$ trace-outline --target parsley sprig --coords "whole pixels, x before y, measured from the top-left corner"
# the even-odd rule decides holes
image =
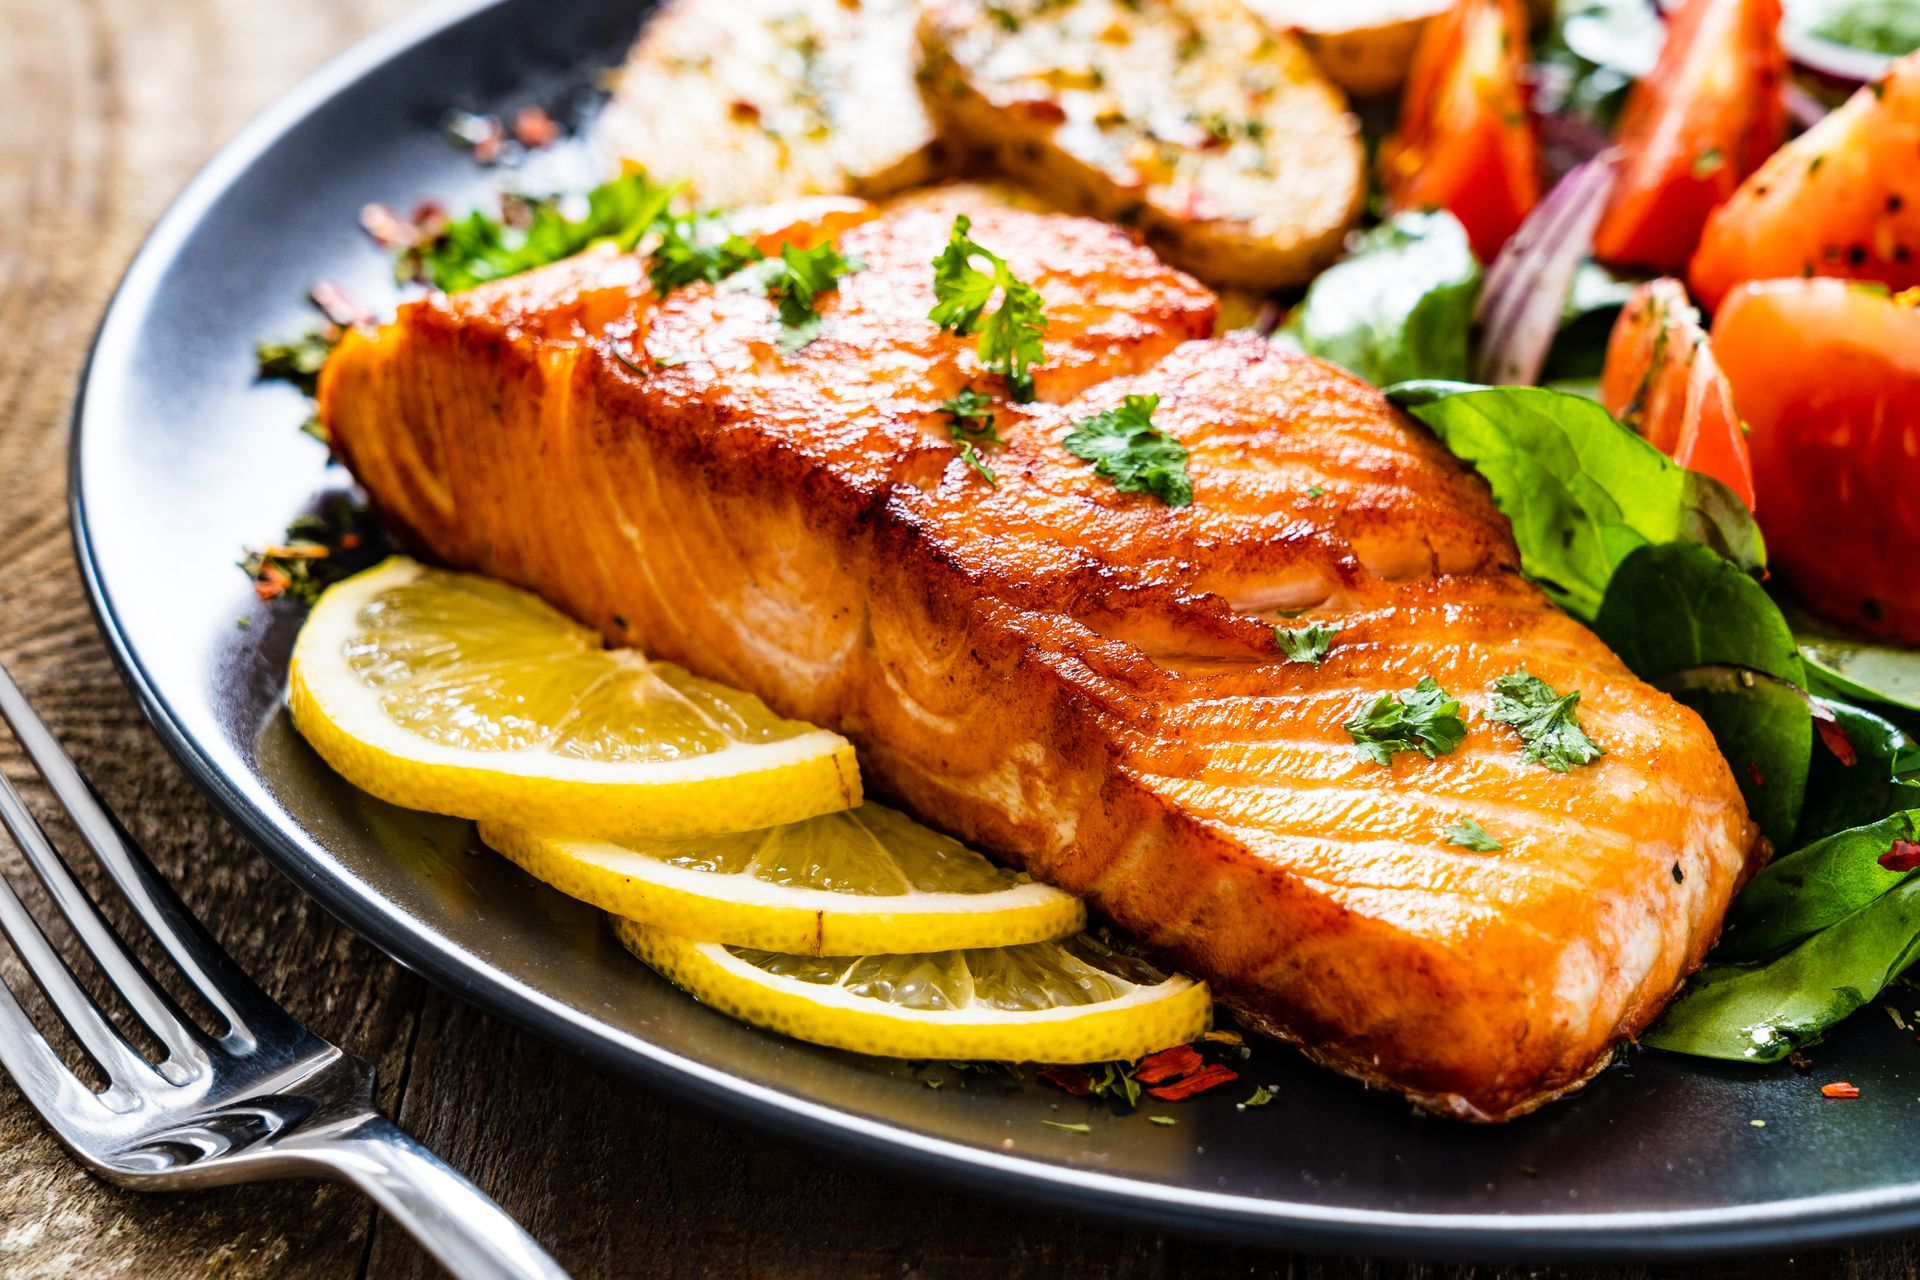
[[[1175,438],[1152,423],[1151,416],[1161,398],[1156,395],[1128,395],[1118,407],[1078,420],[1061,444],[1071,454],[1094,463],[1095,473],[1111,481],[1121,492],[1148,492],[1172,508],[1191,504],[1193,495],[1188,469],[1189,451]]]
[[[1584,731],[1577,720],[1577,708],[1581,695],[1577,690],[1561,696],[1544,681],[1521,669],[1502,676],[1493,683],[1487,719],[1516,728],[1523,741],[1523,758],[1560,773],[1595,760],[1605,753]]]
[[[1309,624],[1298,628],[1274,627],[1275,640],[1290,662],[1318,665],[1325,660],[1340,627]]]
[[[933,260],[935,303],[928,316],[941,328],[963,336],[978,332],[977,356],[985,369],[1002,375],[1013,398],[1025,402],[1034,397],[1031,369],[1045,357],[1042,340],[1048,325],[1040,292],[1013,274],[1004,260],[972,240],[970,218],[963,213],[955,217],[948,243]],[[1000,300],[989,315],[988,308],[997,294]],[[975,262],[985,262],[983,271]]]
[[[650,253],[649,275],[657,295],[664,297],[676,289],[699,282],[715,283],[765,258],[761,250],[737,233],[727,233],[719,216],[709,213],[674,216],[659,222],[659,240]]]
[[[1462,817],[1446,829],[1446,843],[1478,852],[1494,852],[1502,849],[1502,843],[1490,835],[1480,823],[1469,817]]]
[[[1442,689],[1432,676],[1423,676],[1413,688],[1397,695],[1382,693],[1362,712],[1343,725],[1363,754],[1379,765],[1389,765],[1394,752],[1419,751],[1430,759],[1453,751],[1464,740],[1467,730],[1459,701]]]
[[[997,431],[996,416],[991,410],[992,398],[974,388],[968,387],[940,404],[940,411],[947,415],[950,435],[960,446],[960,457],[991,486],[998,488],[997,475],[981,455],[979,446],[987,444],[1004,445],[1005,441]]]
[[[844,255],[832,242],[824,242],[806,250],[784,244],[780,257],[760,263],[753,271],[754,282],[776,303],[781,331],[778,343],[784,353],[792,354],[818,336],[822,323],[816,308],[819,295],[836,289],[841,278],[864,267],[864,262]]]
[[[608,241],[629,252],[661,221],[682,186],[655,184],[637,170],[595,187],[579,200],[557,195],[535,196],[512,194],[503,197],[498,217],[479,210],[451,220],[429,239],[402,247],[395,272],[401,280],[414,280],[451,293],[567,258],[599,242]]]

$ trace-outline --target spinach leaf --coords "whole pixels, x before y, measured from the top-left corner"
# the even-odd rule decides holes
[[[1837,701],[1816,698],[1817,716],[1832,719],[1820,730],[1829,745],[1814,752],[1807,793],[1795,842],[1803,844],[1910,809],[1920,809],[1920,782],[1901,776],[1920,769],[1920,749],[1903,729],[1875,713]],[[1835,733],[1846,741],[1834,744]]]
[[[1653,1047],[1700,1056],[1760,1063],[1774,1062],[1815,1039],[1871,999],[1920,955],[1920,878],[1911,877],[1773,961],[1757,964],[1715,965],[1702,972],[1642,1041]]]
[[[1884,869],[1878,860],[1898,840],[1920,839],[1920,811],[1911,810],[1829,836],[1772,863],[1759,874],[1737,898],[1728,915],[1725,936],[1713,954],[1716,962],[1740,962],[1767,958],[1835,924],[1899,885],[1909,873]]]
[[[1812,671],[1816,691],[1856,701],[1882,702],[1910,711],[1920,711],[1920,650],[1842,636],[1804,613],[1790,608],[1787,613],[1802,654]]]
[[[1594,623],[1595,630],[1635,673],[1648,680],[1694,666],[1721,664],[1750,668],[1804,687],[1807,674],[1790,628],[1776,605],[1754,578],[1721,556],[1696,543],[1676,542],[1639,548],[1627,556],[1615,570]]]
[[[1363,235],[1351,255],[1318,276],[1283,331],[1308,353],[1340,365],[1379,387],[1410,379],[1462,379],[1469,373],[1468,338],[1482,277],[1462,226],[1451,213],[1439,211],[1401,213]]]
[[[1611,132],[1634,80],[1652,70],[1664,43],[1664,24],[1651,0],[1560,0],[1552,30],[1542,44],[1534,71],[1538,86],[1535,105],[1540,113],[1570,117],[1602,131]]]
[[[1807,693],[1793,684],[1743,667],[1713,665],[1689,668],[1651,681],[1655,686],[1699,713],[1708,725],[1740,788],[1752,818],[1774,847],[1785,847],[1795,832],[1803,806],[1815,731]]]
[[[1920,49],[1920,9],[1916,9],[1911,0],[1823,0],[1815,3],[1798,5],[1791,20],[1807,24],[1812,35],[1849,47],[1897,57]]]
[[[1738,497],[1717,480],[1680,467],[1651,445],[1613,420],[1600,405],[1568,393],[1523,387],[1490,388],[1448,382],[1413,382],[1389,388],[1389,396],[1427,424],[1454,454],[1474,466],[1492,487],[1496,502],[1511,521],[1525,571],[1573,614],[1590,622],[1598,612],[1615,568],[1639,547],[1682,540],[1701,543],[1745,570],[1761,567],[1766,559],[1758,527]]]

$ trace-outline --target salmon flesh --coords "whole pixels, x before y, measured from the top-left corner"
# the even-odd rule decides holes
[[[773,301],[732,281],[654,296],[641,258],[601,251],[452,297],[436,295],[405,305],[392,325],[353,332],[325,366],[320,405],[334,447],[396,531],[431,558],[529,587],[607,636],[758,693],[780,713],[837,728],[856,742],[868,781],[933,823],[1087,899],[1126,931],[1198,977],[1247,1021],[1330,1066],[1434,1110],[1479,1121],[1514,1117],[1582,1084],[1656,1015],[1703,956],[1761,847],[1728,768],[1698,716],[1649,686],[1521,576],[1512,535],[1483,482],[1361,380],[1247,333],[1215,338],[1216,296],[1106,223],[1009,209],[981,209],[971,234],[1044,295],[1048,323],[1033,403],[1011,403],[965,338],[934,326],[932,259],[947,241],[950,213],[822,198],[759,211],[744,222],[766,249],[833,238],[863,266],[820,297],[820,336],[783,353]],[[1072,424],[1133,394],[1161,397],[1152,420],[1190,450],[1191,505],[1120,491],[1060,444]],[[1516,730],[1486,718],[1491,684],[1518,668],[1580,698],[1579,721],[1606,754],[1563,773],[1524,759]],[[1468,733],[1454,751],[1368,759],[1343,725],[1425,676],[1461,700]],[[968,386],[994,391],[999,445],[983,449],[997,486],[963,460],[940,404]],[[1323,662],[1288,660],[1274,627],[1338,627]],[[1501,847],[1483,852],[1448,841],[1463,818],[1483,825]]]

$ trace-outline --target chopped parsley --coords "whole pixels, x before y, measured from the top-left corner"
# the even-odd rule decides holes
[[[1036,288],[1012,274],[1005,261],[970,239],[971,219],[962,213],[955,217],[948,243],[932,261],[936,302],[928,316],[941,328],[963,336],[978,333],[977,355],[983,367],[1002,376],[1015,400],[1032,400],[1035,390],[1030,369],[1044,358],[1042,340],[1047,327],[1043,300]],[[988,309],[997,293],[1001,301],[989,314]],[[987,264],[987,271],[975,265],[978,260]]]
[[[1161,1126],[1176,1126],[1178,1122],[1176,1118],[1169,1116],[1156,1114],[1148,1117],[1150,1123]]]
[[[783,352],[791,354],[818,336],[822,322],[815,305],[820,294],[834,290],[841,278],[864,267],[863,262],[843,256],[836,245],[826,242],[804,250],[790,244],[782,247],[780,258],[764,261],[755,268],[755,281],[777,305],[781,333],[778,341]]]
[[[1431,676],[1423,676],[1413,688],[1398,695],[1381,693],[1365,710],[1343,725],[1363,754],[1379,765],[1389,765],[1394,752],[1419,751],[1430,759],[1452,751],[1464,740],[1467,730],[1458,701],[1441,688]]]
[[[1521,669],[1500,677],[1494,682],[1487,719],[1514,727],[1523,739],[1523,758],[1557,772],[1567,772],[1572,766],[1590,763],[1605,753],[1591,740],[1578,723],[1577,708],[1581,695],[1576,691],[1561,696],[1550,685]]]
[[[726,233],[717,216],[694,214],[664,219],[659,225],[660,240],[650,253],[649,275],[657,295],[663,297],[678,288],[698,282],[716,283],[765,258],[759,249],[737,233]]]
[[[662,221],[681,186],[655,184],[638,170],[597,186],[583,197],[503,195],[498,217],[476,210],[461,218],[450,219],[431,238],[401,246],[395,271],[401,280],[414,280],[451,293],[568,258],[599,242],[610,242],[627,252]]]
[[[960,457],[992,487],[998,487],[997,475],[980,454],[979,446],[987,444],[1005,445],[1005,441],[997,431],[996,416],[991,410],[991,398],[971,386],[940,404],[940,410],[948,416],[950,435],[960,446]]]
[[[1462,817],[1446,829],[1446,843],[1479,852],[1494,852],[1502,849],[1502,842],[1492,837],[1474,818]]]
[[[263,341],[256,345],[257,375],[262,381],[287,381],[309,397],[316,393],[318,376],[326,360],[343,333],[340,327],[329,321],[322,321],[306,332],[285,341]]]
[[[1277,643],[1290,662],[1318,665],[1324,660],[1340,628],[1310,624],[1302,627],[1289,629],[1276,626],[1273,631]]]
[[[1091,1126],[1085,1123],[1071,1123],[1046,1120],[1042,1120],[1042,1125],[1046,1127],[1064,1132],[1079,1134],[1090,1134]]]
[[[1257,1086],[1252,1094],[1240,1105],[1247,1108],[1255,1108],[1267,1106],[1273,1101],[1276,1095],[1273,1091],[1263,1086]]]
[[[391,544],[369,510],[344,494],[330,494],[314,512],[295,517],[278,543],[247,551],[238,566],[252,581],[256,595],[263,602],[285,598],[310,607],[329,586],[375,564],[387,554]]]
[[[1154,425],[1150,419],[1160,400],[1158,395],[1128,395],[1120,406],[1078,420],[1061,444],[1071,454],[1094,463],[1096,474],[1111,481],[1120,492],[1149,492],[1170,507],[1183,507],[1194,500],[1187,466],[1190,452],[1175,438]]]

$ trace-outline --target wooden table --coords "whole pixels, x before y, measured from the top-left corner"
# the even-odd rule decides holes
[[[149,733],[97,637],[73,566],[63,506],[67,412],[86,346],[114,282],[164,204],[223,139],[311,68],[416,0],[0,0],[0,652],[105,796],[242,965],[315,1029],[379,1064],[382,1105],[500,1200],[578,1275],[1102,1277],[1543,1275],[1539,1272],[1303,1259],[1149,1235],[976,1201],[880,1169],[791,1147],[605,1077],[406,973],[316,909],[223,825]],[[279,1277],[432,1274],[421,1252],[354,1193],[312,1182],[158,1198],[117,1191],[80,1174],[7,1082],[0,1081],[0,1276]],[[1817,1258],[1730,1263],[1658,1274],[1914,1277],[1920,1249],[1907,1242]],[[0,768],[19,782],[27,772],[10,741],[0,745]]]

